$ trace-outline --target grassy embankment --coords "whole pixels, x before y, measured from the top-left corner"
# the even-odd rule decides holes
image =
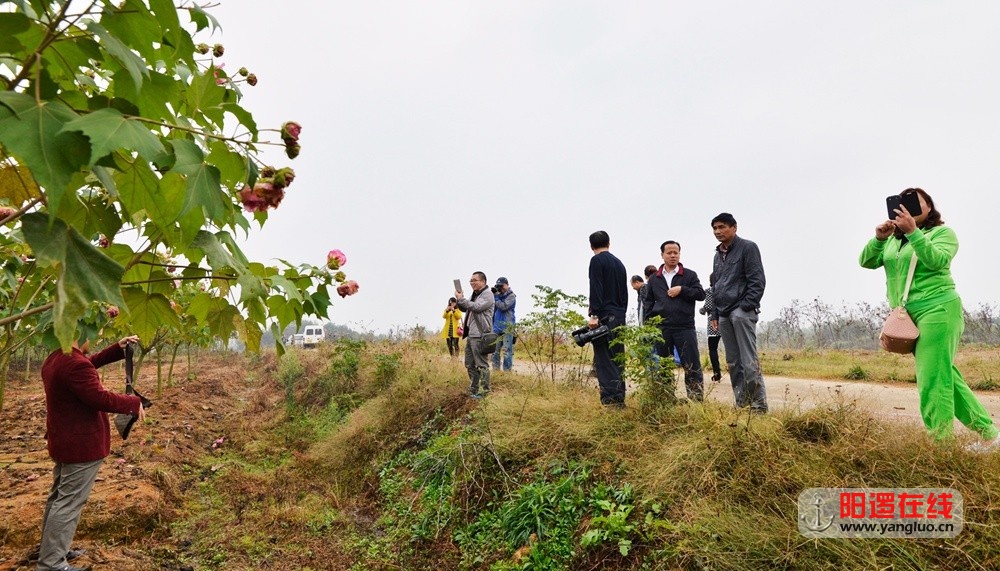
[[[933,444],[920,429],[877,422],[836,401],[803,413],[779,412],[758,418],[714,403],[661,405],[630,396],[627,410],[605,410],[598,405],[596,391],[582,383],[558,383],[528,376],[495,375],[493,395],[479,402],[467,399],[465,371],[433,345],[337,345],[287,355],[276,364],[271,357],[249,364],[251,381],[262,386],[222,458],[206,458],[205,480],[189,491],[177,490],[183,513],[173,525],[175,540],[185,547],[181,562],[198,568],[347,569],[766,569],[1000,569],[1000,545],[995,541],[1000,524],[1000,455],[981,457],[964,452],[959,443]],[[965,496],[965,531],[951,540],[804,539],[797,531],[796,497],[809,487],[955,487]],[[791,375],[802,359],[793,355],[780,374]]]

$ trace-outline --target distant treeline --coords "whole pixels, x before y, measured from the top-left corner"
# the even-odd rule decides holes
[[[890,309],[886,303],[872,304],[867,302],[843,303],[837,307],[816,298],[808,302],[796,299],[780,310],[777,318],[758,325],[758,340],[763,347],[799,347],[810,346],[820,348],[849,349],[877,349],[879,335],[884,321]],[[1000,304],[981,303],[974,308],[964,307],[965,327],[962,342],[968,344],[979,344],[994,345],[1000,344]]]

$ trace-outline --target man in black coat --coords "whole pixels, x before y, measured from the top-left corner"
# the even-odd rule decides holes
[[[675,347],[680,354],[681,364],[685,372],[685,382],[688,399],[703,401],[703,377],[695,325],[695,302],[705,300],[705,293],[696,273],[680,263],[680,243],[669,239],[660,245],[661,255],[664,263],[649,280],[649,297],[652,302],[651,314],[661,317],[662,342],[655,348],[661,359],[672,359]]]
[[[619,365],[614,358],[623,352],[622,344],[612,343],[616,336],[614,328],[624,325],[628,300],[628,277],[624,266],[620,260],[609,251],[611,241],[606,231],[597,231],[590,235],[589,240],[593,256],[590,262],[588,275],[590,286],[588,327],[594,329],[603,324],[612,329],[610,334],[592,341],[594,356],[594,368],[598,378],[601,403],[613,407],[624,407],[625,384],[622,379]]]

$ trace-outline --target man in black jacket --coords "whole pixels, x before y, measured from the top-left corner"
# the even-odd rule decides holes
[[[765,277],[759,249],[755,243],[737,236],[737,223],[732,214],[723,212],[713,218],[711,223],[714,235],[720,243],[716,250],[713,267],[715,282],[713,289],[715,307],[714,314],[725,348],[726,358],[737,407],[749,406],[753,412],[766,413],[768,409],[764,384],[756,344],[756,328],[761,300],[765,289]]]
[[[705,300],[705,293],[696,273],[680,263],[680,244],[672,239],[661,244],[660,250],[664,263],[649,281],[649,296],[652,301],[651,315],[661,316],[662,341],[657,346],[657,353],[661,359],[672,359],[675,347],[679,353],[685,373],[685,383],[688,399],[703,401],[703,376],[698,347],[698,340],[695,325],[695,302]]]
[[[594,329],[604,323],[612,330],[610,334],[592,341],[594,356],[594,368],[598,378],[601,403],[613,407],[624,407],[625,384],[621,377],[619,365],[614,360],[615,356],[623,352],[621,344],[611,344],[616,335],[613,328],[624,325],[628,300],[628,277],[623,263],[609,251],[610,241],[608,233],[604,231],[597,231],[590,235],[589,240],[593,255],[590,262],[589,271],[590,294],[589,299],[589,318],[588,327]]]

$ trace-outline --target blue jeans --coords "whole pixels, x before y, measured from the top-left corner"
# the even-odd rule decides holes
[[[503,371],[511,371],[513,360],[513,343],[514,337],[513,333],[499,334],[496,350],[492,356],[492,366],[494,370],[500,369],[501,361],[501,351],[504,351],[503,360]]]
[[[766,393],[756,346],[756,327],[758,315],[754,312],[736,308],[729,316],[719,317],[719,329],[725,349],[726,358],[737,407],[749,406],[753,410],[759,412],[768,412]]]

